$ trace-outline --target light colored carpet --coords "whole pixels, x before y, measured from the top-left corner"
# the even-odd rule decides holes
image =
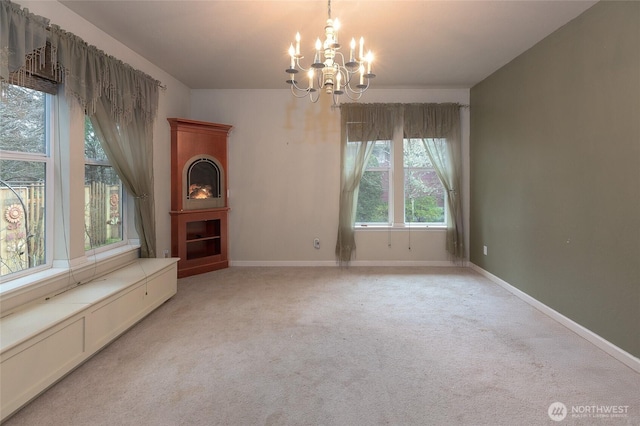
[[[246,268],[236,267],[179,280],[178,295],[14,416],[5,425],[451,425],[640,424],[640,375],[472,270],[464,268]],[[550,419],[547,408],[557,400],[569,408],[591,406],[627,406],[625,415],[614,418],[568,416],[558,424]]]

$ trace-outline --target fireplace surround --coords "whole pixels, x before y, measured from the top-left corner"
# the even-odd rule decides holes
[[[228,267],[227,240],[227,230],[228,210],[227,193],[228,159],[227,155],[228,135],[233,126],[178,118],[168,118],[171,128],[171,222],[172,242],[171,251],[172,257],[178,257],[178,278],[184,277]]]

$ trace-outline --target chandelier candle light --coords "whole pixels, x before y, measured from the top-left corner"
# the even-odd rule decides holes
[[[293,42],[289,47],[290,67],[285,71],[291,76],[286,82],[290,84],[293,95],[299,98],[308,96],[313,103],[317,102],[319,98],[318,90],[324,90],[327,94],[331,94],[334,106],[339,105],[339,98],[343,93],[351,100],[358,100],[369,87],[370,79],[375,77],[371,70],[373,55],[370,50],[365,56],[364,51],[364,38],[360,37],[357,55],[356,57],[356,39],[351,40],[348,61],[340,50],[340,45],[338,41],[338,32],[340,25],[338,19],[332,20],[331,15],[331,0],[328,0],[328,17],[325,28],[325,41],[323,42],[318,38],[315,44],[315,53],[313,62],[309,68],[304,68],[299,61],[305,57],[300,54],[300,33],[296,34],[294,46]],[[307,71],[308,79],[308,86],[303,88],[295,78],[299,71]]]

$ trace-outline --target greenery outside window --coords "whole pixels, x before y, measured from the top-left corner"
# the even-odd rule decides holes
[[[49,190],[53,167],[50,152],[50,143],[48,95],[42,92],[9,84],[2,84],[0,125],[0,277],[14,277],[50,263],[47,251],[49,229],[46,217],[52,197]]]
[[[394,140],[375,141],[365,167],[357,194],[356,227],[377,226],[446,226],[446,205],[444,188],[426,152],[423,140],[419,138],[402,139],[394,135]],[[400,161],[394,169],[396,158]],[[394,209],[395,204],[399,209]]]
[[[392,141],[376,141],[366,164],[359,187],[356,214],[356,223],[367,223],[385,225],[390,224],[392,220],[390,216],[390,206],[392,199],[392,188],[391,184],[392,174]]]
[[[110,165],[88,117],[85,117],[85,142],[84,146],[85,164],[85,183],[84,188],[85,210],[85,247],[87,251],[114,244],[124,242],[123,228],[123,193],[122,184],[114,168]]]
[[[405,224],[445,224],[445,201],[443,185],[439,179],[426,151],[422,139],[403,139],[404,191]]]

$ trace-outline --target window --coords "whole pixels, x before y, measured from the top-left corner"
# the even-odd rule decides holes
[[[84,196],[85,202],[85,250],[91,250],[113,244],[123,242],[122,201],[122,184],[115,170],[109,163],[106,155],[94,130],[89,118],[85,116],[85,138],[84,142],[85,172]]]
[[[421,225],[442,226],[446,225],[444,189],[427,155],[422,139],[404,139],[394,136],[394,141],[376,141],[366,165],[360,184],[356,212],[356,224],[361,226],[380,225],[400,226],[409,225]]]
[[[22,282],[35,272],[52,266],[54,257],[64,265],[65,259],[80,264],[84,251],[93,250],[104,251],[126,243],[124,199],[122,184],[115,171],[110,165],[89,120],[72,108],[57,113],[57,96],[15,85],[3,84],[2,89],[0,123],[0,282]],[[69,175],[64,158],[70,159],[79,157],[84,149],[84,182]],[[80,120],[85,120],[84,136],[78,131],[63,138],[61,145],[54,144],[55,124],[77,129]],[[85,221],[84,233],[76,233],[69,224],[83,209]],[[54,175],[55,167],[62,171],[62,175]],[[54,197],[54,191],[60,191],[61,197]],[[54,198],[58,204],[54,210]],[[76,124],[67,124],[67,119]],[[61,226],[54,227],[54,222]]]
[[[152,202],[144,203],[145,214],[141,216],[141,237],[138,241],[135,227],[127,228],[123,198],[127,197],[98,144],[85,146],[85,107],[103,103],[107,113],[100,119],[110,128],[124,118],[131,127],[114,129],[130,134],[142,151],[151,151],[152,128],[147,121],[156,115],[160,82],[114,58],[97,51],[97,61],[86,61],[90,48],[79,36],[67,37],[65,31],[55,26],[48,26],[48,19],[36,16],[18,7],[3,9],[3,16],[8,12],[8,32],[2,31],[0,57],[7,50],[16,54],[0,70],[0,225],[0,297],[7,310],[48,295],[90,282],[93,278],[141,256],[154,256],[155,236]],[[133,169],[144,174],[139,197],[152,199],[152,169],[145,166]],[[115,76],[107,96],[103,86],[94,84],[107,70]],[[71,55],[52,55],[55,49],[71,52]],[[144,156],[134,152],[130,155],[135,161]],[[87,130],[90,141],[96,135]],[[135,113],[130,117],[122,111],[131,111]]]
[[[391,190],[391,171],[392,164],[391,141],[376,141],[367,163],[360,183],[356,213],[356,223],[363,223],[390,224],[389,210]]]
[[[403,139],[404,186],[404,197],[405,223],[421,223],[445,224],[445,204],[444,189],[431,163],[422,139]]]
[[[43,266],[50,260],[46,249],[49,232],[47,214],[51,197],[48,193],[52,166],[50,154],[50,144],[48,95],[42,92],[5,83],[2,88],[0,123],[0,204],[1,211],[0,222],[0,276],[3,277]]]

